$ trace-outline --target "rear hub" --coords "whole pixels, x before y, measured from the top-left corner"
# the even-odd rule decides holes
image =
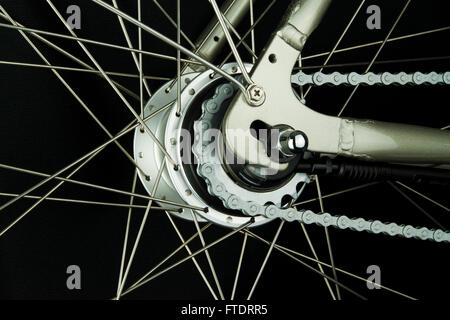
[[[178,164],[177,169],[172,165],[151,137],[137,128],[135,133],[134,152],[136,161],[143,169],[145,174],[139,173],[140,179],[148,193],[152,192],[157,174],[164,160],[166,164],[155,197],[200,208],[207,208],[207,210],[192,210],[187,208],[172,214],[192,221],[192,212],[196,214],[199,221],[210,221],[219,225],[235,228],[249,222],[253,216],[255,220],[252,226],[258,226],[271,221],[260,212],[265,204],[274,204],[281,208],[289,200],[298,196],[308,178],[305,174],[295,173],[281,179],[266,179],[263,169],[243,164],[232,163],[224,154],[221,141],[220,128],[221,120],[237,90],[233,85],[209,70],[205,72],[182,75],[181,116],[176,116],[177,103],[145,122],[165,148],[173,160]],[[159,110],[177,98],[176,85],[170,90],[171,82],[164,84],[151,98],[144,109],[144,117]],[[239,76],[237,64],[231,63],[222,67],[225,72]],[[247,64],[248,69],[252,66]]]

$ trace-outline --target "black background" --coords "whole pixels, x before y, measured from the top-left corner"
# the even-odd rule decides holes
[[[111,299],[116,291],[126,219],[128,209],[59,203],[46,201],[0,238],[0,299]],[[0,65],[0,163],[52,174],[107,140],[105,135],[49,70]],[[333,229],[330,231],[336,265],[366,278],[366,267],[375,264],[381,267],[383,284],[419,298],[445,298],[448,285],[448,245]],[[416,87],[361,87],[344,113],[348,116],[416,124],[439,128],[448,125],[448,89],[442,86]],[[435,227],[422,213],[387,184],[380,184],[341,196],[325,199],[325,210],[332,213],[424,226]],[[322,279],[296,262],[274,251],[254,295],[256,299],[303,299],[330,298]],[[105,81],[93,75],[71,72],[60,72],[111,132],[117,132],[132,120],[132,116]],[[211,296],[191,261],[187,262],[125,297],[136,299],[207,299]],[[163,213],[151,212],[129,278],[128,285],[180,245],[179,239]],[[368,1],[339,47],[343,47],[384,39],[406,1]],[[109,147],[73,178],[127,191],[131,189],[133,170],[127,159],[114,147]],[[113,15],[89,1],[55,0],[54,4],[66,17],[65,10],[70,4],[78,4],[82,10],[82,29],[76,31],[79,36],[126,46],[118,21]],[[308,42],[303,56],[331,50],[360,1],[334,1],[322,24]],[[449,21],[446,1],[413,1],[392,37],[447,26]],[[388,43],[377,60],[447,56],[448,31],[440,33]],[[1,0],[1,4],[13,18],[26,26],[66,34],[66,30],[45,1]],[[229,297],[243,237],[239,234],[210,250],[224,291]],[[0,60],[43,63],[16,30],[0,28]],[[206,0],[182,1],[182,30],[194,40],[213,16],[213,11]],[[240,299],[246,297],[267,251],[267,246],[249,238],[237,295]],[[313,88],[306,103],[315,110],[332,115],[337,113],[351,92],[351,88]],[[137,73],[130,53],[88,45],[105,70]],[[80,199],[129,203],[127,197],[65,183],[53,196]],[[39,182],[42,178],[0,169],[0,192],[20,193]],[[288,1],[278,1],[256,30],[257,54],[261,50],[273,29],[280,21]],[[448,60],[428,62],[375,65],[371,71],[448,71]],[[174,39],[176,35],[174,28],[150,1],[143,1],[143,22]],[[299,224],[285,225],[278,243],[309,255],[310,251]],[[174,62],[144,57],[145,75],[174,77],[176,71]],[[379,47],[375,46],[335,55],[329,63],[369,62]],[[368,290],[364,282],[339,274],[343,283],[369,298],[397,299],[395,295],[382,290]],[[0,213],[1,230],[32,205],[36,201],[23,199]],[[365,8],[370,4],[378,4],[382,10],[382,30],[367,30]],[[82,269],[82,290],[66,289],[66,268],[74,263]],[[320,258],[328,262],[324,230],[311,225],[308,229]],[[421,206],[448,227],[448,212],[420,198],[407,193]],[[144,35],[144,50],[174,55],[176,51],[148,35]],[[448,189],[417,185],[415,188],[448,206]],[[73,62],[36,41],[38,46],[54,65],[76,66]],[[70,40],[50,39],[85,61],[89,61],[77,44]],[[321,179],[323,194],[358,185]],[[278,223],[273,223],[253,231],[270,240],[274,236]],[[209,243],[229,231],[214,226],[203,235]],[[186,239],[196,231],[193,224],[176,220]],[[136,1],[119,1],[119,7],[136,17]],[[136,234],[143,211],[137,209],[133,214],[132,242]],[[139,88],[137,79],[120,79],[121,83],[137,92]],[[160,1],[174,18],[176,0]],[[315,185],[310,185],[300,199],[316,197]],[[270,1],[259,0],[255,6],[257,17]],[[197,258],[213,284],[205,259],[202,254]],[[328,70],[363,72],[366,66]],[[131,153],[133,140],[130,135],[121,140]],[[133,43],[137,45],[137,29],[128,24]],[[305,61],[305,65],[321,65],[325,57]],[[54,185],[53,181],[33,194],[43,195]],[[249,27],[246,19],[239,30],[242,34]],[[183,251],[169,261],[174,262],[187,254]],[[318,202],[304,206],[320,211]],[[150,81],[153,91],[163,83]],[[341,289],[344,299],[356,298]],[[199,240],[191,244],[191,250],[200,248]],[[129,100],[138,111],[138,102]],[[146,193],[140,185],[136,192]],[[10,199],[2,196],[1,204]]]

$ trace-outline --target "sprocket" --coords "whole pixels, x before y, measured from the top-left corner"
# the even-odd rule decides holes
[[[283,184],[277,188],[269,190],[252,190],[235,181],[227,171],[223,163],[223,156],[222,156],[220,123],[231,99],[238,89],[236,85],[232,83],[225,83],[218,86],[213,97],[204,101],[202,105],[202,115],[194,124],[195,137],[193,147],[193,152],[198,162],[197,173],[206,181],[208,192],[212,195],[220,198],[227,209],[240,210],[245,214],[251,216],[264,215],[265,205],[272,204],[280,208],[284,205],[282,201],[287,196],[293,199],[297,199],[303,189],[304,184],[309,182],[309,177],[305,174],[301,173],[297,173],[290,178]]]

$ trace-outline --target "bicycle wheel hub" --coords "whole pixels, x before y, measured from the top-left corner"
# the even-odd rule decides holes
[[[250,221],[252,215],[256,219],[252,226],[262,225],[272,220],[259,214],[265,204],[274,204],[280,207],[288,200],[298,197],[308,177],[303,174],[295,174],[278,181],[268,180],[264,182],[264,170],[243,164],[231,164],[223,159],[220,146],[220,123],[230,102],[237,90],[219,75],[214,75],[211,70],[200,73],[182,75],[181,107],[177,100],[171,107],[166,106],[177,98],[177,89],[172,81],[165,84],[151,97],[144,110],[144,118],[155,112],[160,113],[146,121],[147,125],[164,147],[171,159],[167,157],[151,136],[140,128],[136,128],[134,146],[134,157],[145,173],[139,172],[140,179],[149,194],[152,193],[157,175],[164,161],[165,165],[156,193],[155,197],[199,208],[209,208],[206,210],[193,210],[186,208],[181,212],[172,214],[192,221],[194,211],[199,221],[209,221],[223,226],[236,228]],[[223,67],[224,71],[239,76],[237,65],[231,62]],[[181,115],[177,116],[177,106]],[[206,177],[204,172],[210,173]],[[172,162],[172,158],[177,167]]]

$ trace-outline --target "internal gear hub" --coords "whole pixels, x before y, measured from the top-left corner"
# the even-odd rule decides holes
[[[194,121],[199,119],[202,115],[202,104],[213,96],[216,89],[226,82],[223,78],[209,70],[202,73],[187,74],[182,76],[181,109],[181,116],[176,116],[177,102],[153,118],[145,122],[178,165],[178,170],[174,169],[152,138],[137,128],[135,134],[135,158],[138,163],[151,177],[149,182],[145,176],[139,173],[139,177],[147,191],[151,193],[156,175],[163,161],[167,161],[157,193],[156,197],[199,208],[208,208],[208,210],[194,210],[198,217],[199,221],[209,221],[223,226],[235,228],[250,222],[251,217],[246,214],[254,216],[252,227],[264,224],[272,220],[261,213],[255,211],[254,206],[243,203],[235,193],[242,194],[243,187],[239,185],[227,174],[221,176],[223,190],[227,192],[231,191],[226,203],[219,198],[211,190],[204,178],[198,175],[196,157],[190,159],[192,142],[194,144]],[[281,206],[282,199],[286,194],[295,197],[298,193],[297,185],[307,179],[306,175],[299,175],[294,179],[270,191],[262,192],[258,190],[245,190],[245,196],[260,206],[268,201]],[[144,111],[144,117],[159,110],[175,99],[177,95],[176,89],[166,90],[171,83],[167,83],[158,90],[148,102]],[[239,69],[236,63],[228,63],[222,69],[230,74],[239,75]],[[191,209],[186,208],[180,213],[174,212],[173,214],[186,219],[192,220],[192,214]],[[229,99],[234,93],[236,89],[231,89]],[[250,69],[251,65],[247,64],[245,68]],[[220,119],[214,121],[219,123]]]

